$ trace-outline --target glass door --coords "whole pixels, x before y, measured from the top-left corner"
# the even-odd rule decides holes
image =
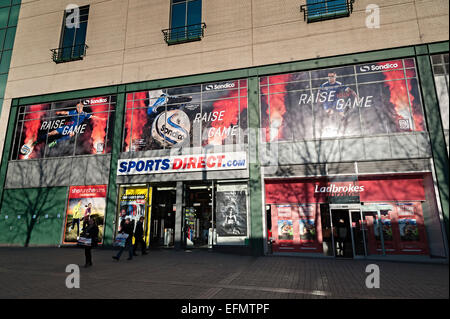
[[[183,241],[186,248],[211,248],[214,243],[214,222],[215,218],[214,213],[214,184],[212,181],[205,183],[188,183],[184,184],[184,191],[183,212],[184,216],[183,235],[184,236]]]
[[[352,235],[354,247],[354,252],[355,256],[367,256],[366,247],[365,232],[363,219],[360,210],[350,210],[350,219],[351,223]]]
[[[362,205],[361,207],[363,220],[362,223],[364,231],[364,239],[366,243],[366,251],[367,255],[384,255],[394,250],[391,214],[393,210],[392,205],[379,203],[378,204]]]
[[[348,209],[335,209],[331,208],[330,210],[332,225],[334,241],[334,253],[335,257],[349,258],[353,258],[354,254],[353,233],[352,235],[350,213]]]

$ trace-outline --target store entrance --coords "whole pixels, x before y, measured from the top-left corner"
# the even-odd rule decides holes
[[[149,206],[150,226],[150,247],[154,248],[163,247],[173,247],[174,241],[175,216],[176,212],[176,189],[175,185],[167,185],[163,186],[152,187],[152,200],[150,208]]]
[[[211,248],[214,243],[215,232],[214,231],[214,185],[210,181],[209,183],[195,184],[184,184],[184,205],[183,209],[185,222],[183,231],[184,237],[184,243],[186,248]]]
[[[328,236],[328,248],[331,243],[333,250],[333,255],[338,258],[353,258],[359,256],[366,256],[366,240],[364,234],[364,223],[362,219],[360,205],[356,204],[341,205],[339,204],[331,204],[329,210],[329,219],[332,223],[332,232],[333,236]],[[325,221],[325,227],[327,224],[325,219]],[[325,241],[325,235],[324,238],[324,243]]]
[[[344,209],[331,209],[331,213],[334,232],[334,251],[336,257],[347,258],[353,258],[353,247],[351,229],[349,211]]]

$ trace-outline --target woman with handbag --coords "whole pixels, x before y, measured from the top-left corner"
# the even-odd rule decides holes
[[[98,241],[98,237],[99,229],[94,219],[95,218],[89,217],[88,225],[85,231],[85,237],[91,239],[91,244],[90,246],[86,245],[85,248],[85,255],[86,261],[85,266],[86,268],[93,265],[92,260],[92,248],[93,248],[97,247]]]

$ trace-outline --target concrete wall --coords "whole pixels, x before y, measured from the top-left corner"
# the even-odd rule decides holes
[[[374,1],[368,0],[355,1],[353,14],[347,18],[307,24],[299,8],[306,0],[225,0],[203,1],[203,21],[208,25],[203,41],[170,46],[165,43],[161,30],[169,27],[170,4],[168,0],[77,0],[76,4],[80,6],[91,4],[86,42],[89,47],[85,60],[59,64],[52,62],[50,49],[58,48],[64,9],[73,0],[23,0],[21,9],[4,104],[0,120],[0,153],[2,148],[12,98],[150,80],[293,61],[394,47],[448,40],[448,12],[449,4],[447,0],[382,0],[376,2],[380,7],[381,25],[379,29],[366,29],[366,6]]]
[[[98,155],[96,156],[70,157],[64,158],[14,161],[8,163],[8,169],[6,179],[5,188],[22,188],[45,187],[61,186],[84,185],[93,185],[108,184],[111,155]]]
[[[289,142],[266,144],[260,147],[260,159],[262,165],[286,165],[295,164],[352,162],[359,161],[389,160],[402,159],[428,158],[432,157],[429,137],[428,133],[420,132],[414,132],[412,133],[406,133],[381,136],[329,139],[310,141]]]

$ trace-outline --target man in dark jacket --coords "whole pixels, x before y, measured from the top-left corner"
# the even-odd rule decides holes
[[[85,266],[86,267],[92,266],[92,251],[91,253],[92,248],[93,248],[97,247],[98,243],[98,237],[99,229],[94,219],[95,218],[89,217],[88,221],[88,225],[85,230],[85,235],[86,237],[91,239],[91,245],[89,246],[85,246],[85,257],[86,261]]]
[[[126,260],[131,260],[133,256],[133,248],[132,241],[134,230],[134,225],[135,224],[131,223],[130,217],[126,217],[124,224],[123,222],[118,232],[128,234],[128,238],[127,238],[124,246],[120,248],[120,249],[117,255],[112,257],[115,260],[119,261],[121,255],[125,249],[126,248],[128,248],[129,254],[129,258]]]
[[[133,255],[137,257],[136,251],[139,243],[141,246],[142,255],[146,255],[147,254],[146,249],[146,244],[143,237],[144,237],[144,229],[143,225],[144,221],[144,217],[140,217],[140,218],[136,225],[134,234],[135,242],[133,251]]]

